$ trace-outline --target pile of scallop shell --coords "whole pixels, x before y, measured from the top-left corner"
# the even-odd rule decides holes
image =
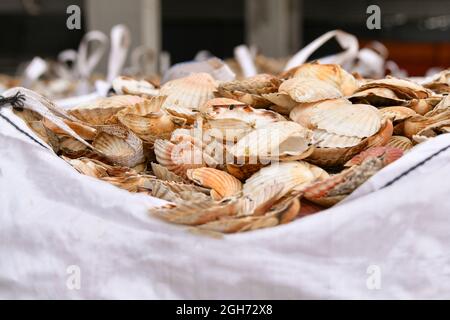
[[[449,71],[444,71],[423,86],[405,79],[389,78],[371,80],[352,75],[337,65],[307,63],[278,75],[262,74],[249,78],[219,83],[206,73],[198,73],[167,82],[158,88],[145,81],[120,76],[113,83],[115,95],[65,111],[52,112],[77,134],[70,135],[54,122],[28,110],[16,111],[41,138],[78,171],[132,192],[141,192],[169,201],[166,205],[149,209],[151,213],[173,223],[193,226],[197,230],[214,234],[240,232],[279,225],[334,205],[342,200],[382,168],[400,157],[420,142],[450,131]]]

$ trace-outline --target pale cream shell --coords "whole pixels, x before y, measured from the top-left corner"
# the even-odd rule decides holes
[[[260,161],[275,161],[293,159],[301,159],[307,156],[307,152],[310,147],[312,132],[297,123],[290,121],[280,121],[268,124],[264,127],[254,130],[242,138],[230,149],[230,153],[234,155],[239,163],[247,163],[247,159],[256,163]]]
[[[145,159],[142,142],[134,133],[123,127],[113,125],[105,126],[98,127],[99,133],[94,140],[92,144],[95,150],[115,164],[129,167],[133,167],[145,161]]]
[[[342,93],[345,96],[351,95],[359,87],[354,77],[337,64],[325,64],[311,63],[307,63],[298,67],[294,73],[294,77],[307,78],[314,78],[323,81],[327,82],[337,87]]]
[[[342,97],[342,94],[338,88],[333,85],[323,81],[315,79],[307,78],[293,78],[285,81],[280,85],[279,89],[279,93],[283,93],[287,94],[295,101],[301,103],[305,103],[314,102],[327,99],[334,99]]]
[[[371,136],[380,130],[382,118],[380,114],[374,106],[360,104],[352,105],[345,105],[329,110],[321,110],[316,108],[311,118],[311,123],[319,129],[326,130],[327,132],[340,135],[351,136],[362,138]]]
[[[244,196],[247,195],[257,194],[263,192],[264,188],[274,184],[280,184],[281,188],[277,194],[277,199],[279,199],[291,191],[300,191],[314,180],[327,178],[329,176],[327,172],[316,166],[303,161],[292,161],[288,162],[275,163],[263,168],[248,179],[246,181],[243,187],[243,192]]]
[[[161,87],[160,94],[167,96],[167,98],[162,107],[164,109],[173,115],[184,118],[190,121],[194,120],[196,115],[200,109],[206,102],[214,97],[214,93],[217,87],[216,81],[207,73],[195,73],[186,77],[172,80],[166,83]]]
[[[154,87],[151,83],[145,80],[140,80],[125,76],[119,76],[113,80],[112,85],[114,91],[118,94],[141,95],[151,96],[155,96],[159,94],[159,90]]]

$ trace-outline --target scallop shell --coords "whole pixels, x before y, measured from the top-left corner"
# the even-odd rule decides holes
[[[301,103],[307,103],[314,102],[327,99],[334,99],[342,97],[340,90],[333,85],[328,83],[324,81],[314,79],[306,78],[293,78],[285,81],[280,85],[278,93],[283,93],[288,95],[295,101]]]
[[[388,107],[380,109],[379,110],[380,113],[383,119],[387,119],[393,122],[394,123],[401,121],[413,116],[417,115],[417,113],[413,110],[407,107],[398,106],[394,106],[392,107]]]
[[[101,177],[100,179],[122,189],[124,189],[130,192],[140,192],[142,191],[142,187],[146,179],[146,177],[141,175],[123,175],[125,176],[111,177]]]
[[[409,118],[404,121],[404,125],[403,130],[404,135],[411,139],[415,135],[426,128],[437,124],[440,122],[450,119],[450,110],[428,117],[422,116],[420,115]]]
[[[423,99],[427,98],[431,95],[430,91],[422,86],[415,83],[407,80],[388,77],[388,78],[376,80],[369,81],[362,85],[358,90],[361,91],[372,88],[387,88],[393,90],[399,99],[404,99],[408,100],[413,99]]]
[[[364,160],[371,157],[379,157],[384,156],[385,160],[385,165],[389,164],[397,160],[404,155],[402,149],[386,146],[381,147],[376,147],[370,148],[364,151],[357,155],[347,162],[344,166],[349,167],[356,165],[361,165]]]
[[[259,162],[263,163],[267,161],[277,161],[296,160],[304,158],[309,155],[312,150],[310,146],[312,132],[298,124],[290,121],[281,121],[268,124],[264,127],[254,130],[242,138],[230,149],[230,153],[235,156],[239,164],[247,163],[254,164]]]
[[[77,159],[73,159],[67,158],[63,156],[63,159],[73,166],[76,170],[83,174],[93,177],[98,178],[110,176],[117,176],[134,175],[135,171],[127,167],[115,166],[111,166],[100,161],[94,159],[82,157]]]
[[[184,118],[191,122],[195,119],[195,117],[201,106],[214,97],[214,93],[217,87],[215,80],[208,73],[194,73],[194,74],[167,82],[161,87],[160,94],[168,96],[162,107],[164,109],[171,114],[178,117]]]
[[[340,66],[336,64],[325,64],[311,63],[307,63],[298,67],[294,73],[293,77],[307,78],[311,78],[316,79],[327,82],[333,85],[339,89],[344,96],[351,95],[359,87],[354,77],[346,71]]]
[[[316,129],[313,131],[312,142],[316,147],[323,148],[343,148],[352,147],[358,145],[363,139],[358,137],[352,136],[346,136],[334,134],[324,130]]]
[[[151,163],[151,167],[154,174],[158,179],[165,181],[180,182],[184,182],[185,180],[181,177],[170,171],[165,167],[156,163]]]
[[[413,147],[413,144],[411,140],[406,137],[402,136],[392,136],[386,145],[387,146],[400,149],[404,151],[405,152],[409,150]]]
[[[203,114],[208,126],[211,130],[212,134],[214,137],[229,141],[234,141],[235,139],[239,139],[255,128],[260,128],[270,123],[281,121],[285,121],[284,117],[277,113],[269,110],[255,109],[249,106],[241,106],[219,107],[217,106],[212,108],[207,112]],[[214,129],[218,129],[217,134],[214,133]]]
[[[287,202],[275,207],[266,214],[258,216],[232,217],[225,217],[215,221],[200,225],[198,228],[201,230],[206,230],[214,232],[227,233],[231,233],[242,232],[277,226],[277,225],[287,223],[291,221],[297,216],[300,211],[301,206],[298,198],[294,198]]]
[[[372,156],[364,160],[361,165],[356,165],[335,175],[331,176],[327,179],[313,183],[304,190],[303,196],[307,199],[317,204],[327,207],[329,207],[341,201],[386,165],[384,153],[381,157]]]
[[[86,145],[75,139],[69,136],[65,136],[60,138],[59,145],[59,149],[64,155],[75,158],[83,156],[88,154],[92,152],[91,151]]]
[[[223,171],[212,168],[199,168],[197,169],[191,169],[187,170],[187,177],[192,181],[200,185],[211,189],[211,195],[214,200],[220,200],[227,197],[233,196],[239,193],[242,189],[242,183],[237,179],[231,175]]]
[[[402,99],[398,98],[394,91],[388,88],[376,87],[375,88],[371,88],[358,91],[348,98],[348,99],[354,103],[358,103],[369,104],[377,107],[396,106],[401,106],[406,105],[409,101]]]
[[[294,191],[299,191],[312,182],[318,179],[324,179],[328,177],[327,172],[318,167],[303,161],[293,161],[289,162],[275,163],[263,168],[246,181],[243,187],[243,192],[244,196],[262,193],[266,187],[277,183],[282,186],[281,190],[277,193],[276,199],[280,199],[287,194]]]
[[[112,85],[113,89],[117,94],[134,95],[138,95],[155,96],[159,94],[159,90],[154,87],[151,83],[145,80],[140,80],[134,79],[130,77],[124,76],[119,76],[113,80]]]
[[[325,167],[330,167],[341,166],[353,157],[367,148],[381,146],[385,145],[389,140],[392,135],[393,128],[391,121],[384,121],[379,131],[375,135],[361,140],[359,144],[353,146],[341,148],[335,147],[316,147],[311,155],[306,159],[310,162]],[[335,140],[332,141],[336,144]]]
[[[172,189],[170,185],[161,181],[154,180],[151,189],[151,195],[158,198],[168,201],[176,203],[182,203],[186,201],[211,201],[210,197],[203,193],[191,190],[189,191],[182,191],[176,192]]]
[[[316,107],[314,113],[311,117],[311,123],[319,129],[326,130],[327,132],[340,135],[351,136],[362,138],[371,136],[377,132],[381,126],[381,116],[376,108],[372,106],[360,104],[352,105],[342,104],[341,106],[327,110],[322,110]]]
[[[161,140],[159,139],[155,141],[154,148],[157,161],[169,170],[186,179],[186,173],[188,169],[198,168],[207,166],[207,161],[211,161],[205,153],[200,148],[189,141],[185,141],[175,144],[167,140]]]
[[[416,100],[411,100],[411,101],[408,105],[409,109],[410,108],[418,114],[420,115],[424,115],[431,111],[434,107],[434,101],[429,99],[418,99]]]
[[[145,157],[143,151],[143,143],[136,135],[124,127],[113,125],[108,125],[104,126],[98,127],[99,133],[94,140],[92,144],[95,150],[112,162],[112,163],[128,167],[133,167],[145,161]]]
[[[186,123],[185,119],[172,116],[161,111],[161,112],[150,113],[145,115],[132,114],[130,113],[118,115],[118,121],[135,133],[139,138],[148,143],[153,143],[157,139],[166,139],[170,138],[172,132],[177,128],[181,127]]]
[[[344,148],[322,148],[316,147],[311,155],[307,159],[307,161],[322,167],[330,167],[341,166],[355,155],[362,151],[366,148],[368,143],[367,139],[363,139],[358,145],[350,147]]]
[[[450,69],[448,69],[440,72],[436,75],[429,81],[424,84],[424,88],[425,87],[432,90],[437,93],[450,93]]]
[[[246,180],[247,179],[262,168],[263,166],[264,165],[258,163],[256,164],[240,164],[242,165],[230,163],[226,165],[226,171],[233,176],[242,181]]]
[[[214,221],[227,216],[233,216],[237,214],[240,202],[235,199],[226,199],[220,202],[210,201],[186,201],[175,205],[173,204],[169,204],[162,207],[154,208],[150,209],[150,213],[155,215],[167,221],[174,223],[194,226],[203,224]]]
[[[145,103],[145,99],[138,96],[126,95],[118,95],[105,98],[101,98],[91,103],[85,104],[74,108],[67,111],[73,116],[82,121],[92,125],[101,125],[106,124],[108,120],[118,112],[126,107],[130,106],[134,106],[140,104]]]
[[[86,140],[93,140],[97,134],[97,130],[94,128],[80,122],[76,122],[64,119],[64,123],[66,124],[76,133],[82,138]],[[57,126],[47,118],[44,118],[42,121],[43,125],[54,133],[60,135],[67,135],[66,131],[63,130]]]
[[[446,95],[435,105],[434,109],[424,115],[428,117],[434,116],[439,113],[445,112],[446,111],[450,109],[450,95]]]
[[[348,105],[352,105],[350,101],[346,99],[332,99],[318,102],[298,104],[294,109],[292,109],[289,116],[291,120],[298,123],[307,128],[312,129],[316,127],[311,121],[311,117],[315,114],[316,111],[323,111],[332,110]]]
[[[241,80],[237,80],[221,83],[218,88],[218,96],[234,99],[245,103],[257,108],[268,106],[271,103],[261,95],[276,92],[280,84],[280,80],[276,77],[268,74],[258,74],[256,76]]]

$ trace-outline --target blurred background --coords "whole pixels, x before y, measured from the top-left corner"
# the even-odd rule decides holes
[[[270,57],[287,57],[322,34],[333,29],[341,29],[357,36],[362,47],[374,39],[383,43],[389,51],[389,59],[394,61],[411,76],[422,75],[432,67],[446,68],[450,66],[450,0],[429,0],[425,1],[401,0],[356,1],[348,0],[229,0],[225,1],[211,0],[126,0],[0,0],[0,25],[2,40],[0,44],[0,73],[14,74],[21,63],[37,56],[55,59],[60,51],[70,48],[76,49],[85,32],[96,29],[108,35],[112,26],[119,23],[127,24],[131,32],[131,48],[144,44],[152,49],[158,57],[161,51],[169,54],[171,63],[192,60],[198,51],[206,49],[220,58],[232,57],[234,47],[243,43],[254,46],[263,54]],[[381,7],[381,30],[369,30],[366,26],[367,15],[366,10],[371,3]],[[67,15],[66,10],[69,5],[78,5],[81,9],[81,30],[69,30],[66,26]],[[314,54],[318,57],[339,51],[337,43],[331,41]],[[99,67],[106,69],[107,54]],[[158,71],[159,61],[154,61],[153,71]]]

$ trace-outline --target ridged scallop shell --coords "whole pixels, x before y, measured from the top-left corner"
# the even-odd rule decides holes
[[[198,168],[207,166],[207,163],[214,163],[215,161],[202,151],[202,149],[194,144],[190,141],[183,141],[177,144],[175,144],[167,140],[161,140],[159,139],[155,141],[154,148],[157,161],[168,169],[181,177],[186,178],[186,173],[188,169]]]
[[[284,117],[277,113],[269,110],[255,109],[249,106],[238,106],[222,107],[216,106],[209,109],[209,111],[203,114],[204,117],[207,122],[207,127],[211,129],[218,129],[221,137],[224,140],[232,141],[241,138],[255,128],[260,128],[270,123],[287,120]],[[213,136],[219,138],[212,130]]]
[[[155,180],[151,180],[151,195],[158,198],[168,201],[176,203],[182,203],[186,201],[203,201],[207,202],[212,201],[210,197],[204,193],[193,190],[177,191],[179,192],[173,190],[173,185],[167,183],[163,181]],[[148,186],[146,183],[145,187],[147,188]],[[186,186],[193,186],[191,185],[183,185]]]
[[[370,148],[362,152],[351,159],[343,166],[349,167],[362,164],[363,161],[371,157],[379,157],[384,156],[385,166],[397,160],[403,156],[403,150],[401,149],[388,146],[381,147],[376,147]]]
[[[124,76],[119,76],[113,80],[112,85],[113,89],[117,94],[134,95],[138,95],[155,96],[159,94],[159,90],[154,87],[151,83],[145,80],[140,80],[134,79],[130,77]]]
[[[128,167],[133,167],[145,161],[145,158],[143,150],[143,143],[136,135],[124,127],[113,125],[108,125],[104,126],[98,127],[99,132],[92,144],[95,150],[112,162],[112,163]]]
[[[230,153],[236,157],[238,163],[255,163],[275,160],[276,161],[297,160],[306,157],[311,149],[310,146],[312,132],[298,124],[290,121],[281,121],[268,124],[264,127],[254,130],[242,138],[230,149]]]
[[[210,232],[231,233],[242,232],[277,226],[277,225],[287,223],[293,220],[299,214],[301,206],[298,198],[294,198],[275,206],[267,214],[255,216],[233,217],[226,217],[198,226],[198,229],[202,230],[206,230]]]
[[[203,224],[214,221],[227,216],[233,216],[237,214],[241,203],[236,199],[227,199],[221,202],[209,201],[187,201],[176,204],[169,204],[162,207],[154,208],[150,208],[150,213],[155,215],[167,221],[174,223],[194,226]]]
[[[351,95],[358,87],[357,83],[354,77],[346,71],[340,66],[336,64],[325,64],[311,63],[307,63],[298,67],[294,73],[293,77],[307,78],[313,78],[330,83],[339,89],[344,96]]]
[[[351,96],[348,99],[355,103],[359,103],[368,104],[378,107],[395,106],[401,106],[407,104],[408,101],[403,99],[398,98],[394,91],[388,88],[376,87],[362,90],[355,93]]]
[[[236,164],[230,163],[226,165],[226,171],[233,176],[242,181],[246,180],[263,167],[263,165],[259,163],[255,164]]]
[[[76,170],[83,174],[93,177],[98,178],[110,176],[118,176],[131,175],[135,174],[134,170],[127,167],[115,166],[111,166],[104,163],[98,160],[87,158],[82,157],[77,159],[73,159],[67,158],[63,156],[63,159],[73,166]]]
[[[153,174],[159,179],[165,181],[180,182],[184,182],[185,180],[181,177],[170,171],[165,167],[159,164],[155,163],[151,163],[151,166]]]
[[[271,103],[263,97],[264,94],[273,93],[277,91],[281,81],[277,77],[267,74],[258,74],[256,76],[241,80],[236,80],[228,82],[224,82],[220,84],[217,90],[219,96],[237,100],[245,103],[257,108],[268,106]]]
[[[413,147],[413,144],[411,140],[406,137],[402,136],[392,136],[386,145],[387,146],[395,148],[398,148],[404,151],[405,152],[409,150]]]
[[[187,170],[187,177],[192,181],[200,185],[211,189],[211,197],[215,200],[220,200],[223,198],[233,196],[239,193],[242,189],[242,183],[237,179],[231,175],[223,171],[212,168],[199,168],[197,169],[191,169]]]
[[[366,159],[360,165],[356,165],[335,175],[321,181],[316,182],[309,186],[304,191],[303,196],[307,199],[317,204],[327,207],[329,207],[341,201],[386,165],[383,153],[381,157],[373,156]]]
[[[248,179],[243,186],[243,192],[244,196],[257,194],[263,192],[265,188],[274,184],[280,184],[281,188],[277,193],[276,199],[280,199],[287,194],[293,191],[300,191],[313,181],[320,179],[324,179],[329,176],[327,172],[318,167],[303,161],[294,161],[290,162],[275,163],[263,168]],[[263,201],[263,198],[258,201]]]
[[[143,116],[135,114],[129,114],[119,115],[118,118],[121,123],[132,131],[145,142],[152,143],[157,139],[168,139],[171,135],[172,131],[182,126],[186,123],[185,119],[172,116],[161,111],[152,114],[148,114]]]
[[[346,105],[344,104],[334,109],[324,110],[316,109],[311,118],[311,123],[319,129],[325,130],[328,132],[340,135],[353,136],[361,138],[368,137],[376,133],[381,128],[381,116],[376,108],[372,106],[359,104],[353,105]]]
[[[310,162],[325,167],[332,167],[341,166],[353,157],[367,148],[381,146],[385,145],[389,140],[392,135],[393,127],[391,121],[385,121],[379,131],[375,135],[361,140],[359,144],[353,146],[341,148],[333,147],[316,147],[311,155],[306,160]]]
[[[171,114],[175,116],[184,118],[191,122],[193,121],[201,106],[214,97],[214,93],[217,87],[216,81],[207,73],[194,73],[194,74],[167,82],[161,87],[160,94],[167,96],[167,98],[162,107],[164,109]]]
[[[88,123],[92,125],[101,125],[106,124],[107,120],[108,120],[118,112],[126,107],[131,106],[137,105],[145,102],[145,99],[138,96],[126,95],[119,95],[105,98],[101,98],[91,103],[82,105],[72,109],[68,111],[71,115],[84,122]]]
[[[119,188],[126,190],[130,192],[140,192],[144,181],[145,181],[145,177],[144,177],[140,175],[123,175],[125,176],[112,177],[108,176],[99,178],[101,179],[101,180],[109,183]]]
[[[362,140],[362,138],[351,136],[346,136],[334,134],[324,130],[316,129],[313,131],[312,142],[316,147],[325,148],[345,148],[355,146],[359,144]]]
[[[408,99],[406,100],[415,99],[423,99],[427,98],[431,95],[430,91],[422,86],[415,83],[407,80],[389,77],[382,79],[369,81],[362,85],[358,90],[361,91],[372,88],[387,88],[392,90],[401,99]]]
[[[392,107],[388,107],[379,109],[379,111],[383,119],[387,119],[393,122],[393,123],[404,120],[410,117],[417,115],[417,113],[413,110],[407,107],[398,106],[394,106]]]
[[[288,95],[295,101],[301,103],[307,103],[314,102],[327,99],[334,99],[342,97],[342,94],[338,88],[333,85],[328,83],[324,81],[308,78],[293,78],[285,81],[280,85],[278,93],[283,93]]]

